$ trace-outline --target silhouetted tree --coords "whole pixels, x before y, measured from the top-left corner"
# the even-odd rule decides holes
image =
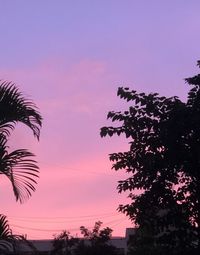
[[[8,223],[6,216],[2,215],[0,215],[0,254],[3,253],[5,254],[10,252],[13,249],[12,244],[12,243],[14,239],[14,235],[13,237],[12,232]]]
[[[116,248],[109,243],[111,237],[112,229],[108,228],[108,227],[101,229],[102,222],[99,221],[95,223],[94,227],[91,232],[88,228],[87,228],[83,226],[80,227],[81,234],[83,235],[83,238],[79,238],[71,236],[69,232],[65,231],[58,235],[54,237],[52,255],[66,255],[64,254],[72,255],[70,254],[79,255],[100,255],[104,254],[111,255],[121,255],[117,252]]]
[[[22,202],[31,195],[31,191],[35,190],[34,184],[36,183],[36,179],[38,176],[38,167],[35,161],[31,159],[34,155],[26,149],[19,149],[8,153],[8,141],[10,133],[14,130],[15,126],[18,122],[22,123],[29,127],[33,132],[34,136],[39,139],[41,123],[42,118],[36,109],[34,103],[29,100],[25,99],[22,95],[18,90],[14,84],[6,82],[2,82],[0,85],[0,174],[4,174],[11,182],[16,199]]]
[[[70,255],[72,254],[72,250],[73,248],[78,242],[79,241],[78,238],[76,238],[70,235],[70,233],[66,231],[64,231],[58,235],[55,235],[53,242],[53,249],[51,253],[53,254],[60,255]]]
[[[31,196],[31,192],[35,190],[36,179],[38,176],[39,169],[36,163],[37,162],[31,158],[35,155],[34,154],[25,149],[19,149],[9,152],[9,148],[8,143],[10,134],[14,130],[16,123],[23,123],[32,130],[35,137],[39,140],[40,133],[40,129],[42,122],[42,118],[35,105],[32,101],[25,99],[22,94],[13,83],[5,82],[1,82],[0,85],[0,173],[6,176],[10,180],[16,200],[22,202]],[[6,217],[0,214],[0,251],[2,247],[5,253],[6,242],[9,247],[8,241],[10,244],[19,237],[12,235],[11,231],[8,224]]]
[[[141,229],[150,229],[154,238],[152,242],[157,245],[160,244],[163,249],[170,249],[171,254],[182,246],[183,251],[194,249],[200,253],[200,74],[193,77],[185,79],[191,88],[188,94],[188,98],[186,102],[181,101],[177,96],[167,98],[156,93],[145,94],[141,93],[121,87],[118,90],[118,96],[123,99],[132,103],[128,110],[121,112],[110,111],[107,117],[113,122],[117,122],[122,123],[118,126],[113,126],[101,128],[101,136],[125,135],[129,140],[130,147],[129,151],[110,154],[110,159],[113,163],[113,168],[117,171],[121,169],[125,169],[129,176],[126,180],[119,181],[118,188],[119,192],[129,191],[129,196],[132,200],[130,204],[124,205],[120,205],[119,210],[127,214],[134,223]],[[200,67],[200,61],[196,64]],[[179,254],[183,254],[180,250]]]
[[[116,255],[116,248],[110,244],[109,245],[109,241],[111,237],[112,230],[108,227],[101,229],[100,230],[102,223],[103,222],[99,221],[95,223],[94,227],[91,232],[89,229],[83,226],[80,227],[81,233],[83,235],[84,239],[81,240],[78,245],[75,251],[75,255],[101,255],[103,254]]]

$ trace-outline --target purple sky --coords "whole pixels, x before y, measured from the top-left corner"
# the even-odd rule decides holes
[[[1,13],[0,18],[0,30],[1,34],[0,47],[0,79],[12,80],[28,97],[32,98],[39,108],[44,119],[40,142],[35,141],[30,131],[19,125],[10,140],[10,148],[28,148],[36,154],[41,173],[37,188],[31,199],[22,205],[15,203],[9,182],[1,176],[1,213],[7,214],[15,233],[27,233],[29,238],[49,238],[60,230],[67,229],[76,234],[81,225],[91,227],[96,220],[102,220],[108,226],[114,229],[114,235],[124,235],[125,228],[132,225],[123,215],[116,212],[119,203],[127,203],[126,195],[119,195],[116,189],[117,181],[127,177],[124,173],[117,173],[111,170],[111,164],[108,159],[108,154],[128,149],[127,141],[123,138],[101,139],[99,133],[100,127],[111,124],[106,121],[106,115],[109,110],[118,110],[126,108],[126,103],[117,98],[116,93],[118,86],[124,85],[145,92],[157,92],[167,96],[178,95],[184,100],[187,94],[188,86],[184,84],[183,79],[197,73],[196,61],[200,58],[200,15],[200,2],[196,0],[184,1],[180,0],[172,1],[100,0],[71,1],[67,0],[20,1],[2,0],[0,4]]]

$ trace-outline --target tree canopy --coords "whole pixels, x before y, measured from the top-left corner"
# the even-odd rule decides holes
[[[176,96],[170,97],[161,96],[157,93],[139,93],[128,88],[120,87],[117,94],[120,98],[131,102],[131,106],[125,111],[110,111],[106,117],[112,121],[119,124],[114,126],[102,127],[100,133],[102,137],[107,136],[120,135],[124,134],[129,140],[130,147],[128,151],[124,152],[113,153],[109,155],[110,159],[113,163],[112,168],[117,171],[121,169],[125,169],[129,176],[127,179],[119,181],[118,190],[120,192],[128,191],[131,202],[130,204],[120,205],[119,210],[127,214],[134,223],[140,228],[150,230],[158,243],[168,249],[174,250],[174,247],[186,249],[194,248],[200,250],[200,73],[195,76],[184,80],[190,87],[186,103],[182,101]],[[200,61],[196,64],[200,67]]]

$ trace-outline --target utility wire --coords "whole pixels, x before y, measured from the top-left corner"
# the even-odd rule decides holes
[[[76,219],[89,218],[96,217],[113,216],[118,214],[116,213],[111,212],[109,213],[94,214],[88,215],[72,216],[60,216],[48,217],[32,216],[14,216],[10,215],[6,216],[10,218],[27,219],[33,219],[37,220],[38,219],[43,219],[41,220],[46,219]]]
[[[54,164],[54,166],[61,169],[68,170],[76,172],[80,172],[84,174],[89,174],[102,175],[111,176],[113,177],[114,175],[109,173],[101,172],[100,172],[89,170],[86,169],[86,170],[79,169],[75,168],[67,167],[56,164]],[[47,163],[43,162],[40,161],[40,163],[44,165],[53,167],[53,166]],[[110,169],[111,171],[111,168]]]
[[[52,232],[61,232],[65,229],[61,228],[63,229],[44,229],[38,228],[26,227],[18,225],[13,224],[9,224],[12,226],[17,228],[30,230],[37,231]],[[116,219],[112,221],[105,223],[102,225],[107,225],[118,222],[124,219],[125,218],[119,218],[121,219]],[[70,228],[66,230],[70,231],[77,231],[81,229],[79,228]],[[89,229],[93,228],[93,226],[89,226],[91,227],[86,227]]]
[[[55,220],[51,221],[50,220],[34,219],[19,219],[9,218],[12,219],[12,221],[19,222],[23,222],[40,223],[49,223],[53,224],[64,223],[81,222],[88,219],[91,220],[96,220],[97,218],[97,216],[89,218],[85,218],[79,219],[81,218],[76,219],[72,218],[74,219],[69,219],[69,218],[65,220],[59,221]],[[98,218],[105,219],[110,218],[115,216],[119,216],[114,214],[113,214],[111,215],[105,216],[101,217],[103,216],[98,216]]]

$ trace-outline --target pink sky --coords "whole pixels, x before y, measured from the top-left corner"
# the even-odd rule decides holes
[[[29,238],[51,238],[53,234],[65,229],[69,230],[73,233],[79,233],[78,229],[82,225],[92,227],[97,220],[103,221],[105,226],[113,228],[113,235],[124,235],[126,227],[130,227],[131,223],[125,216],[116,211],[119,204],[127,202],[126,194],[118,194],[116,189],[117,181],[128,177],[125,173],[112,171],[108,157],[109,153],[128,150],[128,141],[124,138],[100,138],[99,131],[102,126],[111,124],[106,120],[106,115],[109,110],[118,110],[125,109],[128,105],[116,97],[117,87],[124,85],[145,92],[158,92],[166,96],[179,95],[184,101],[188,88],[182,79],[197,73],[196,62],[199,58],[199,48],[200,36],[198,32],[200,24],[199,12],[200,6],[199,1],[192,0],[187,3],[179,0],[175,1],[119,1],[63,1],[26,1],[14,2],[9,0],[1,2],[0,28],[2,37],[0,44],[0,71],[1,79],[14,81],[27,97],[32,98],[39,108],[44,119],[41,134],[40,142],[35,141],[30,131],[21,125],[17,127],[10,139],[10,148],[27,148],[36,154],[36,159],[40,167],[40,177],[36,191],[33,195],[25,204],[21,205],[15,202],[9,182],[2,176],[0,188],[2,203],[1,213],[6,214],[15,233],[27,234]]]

